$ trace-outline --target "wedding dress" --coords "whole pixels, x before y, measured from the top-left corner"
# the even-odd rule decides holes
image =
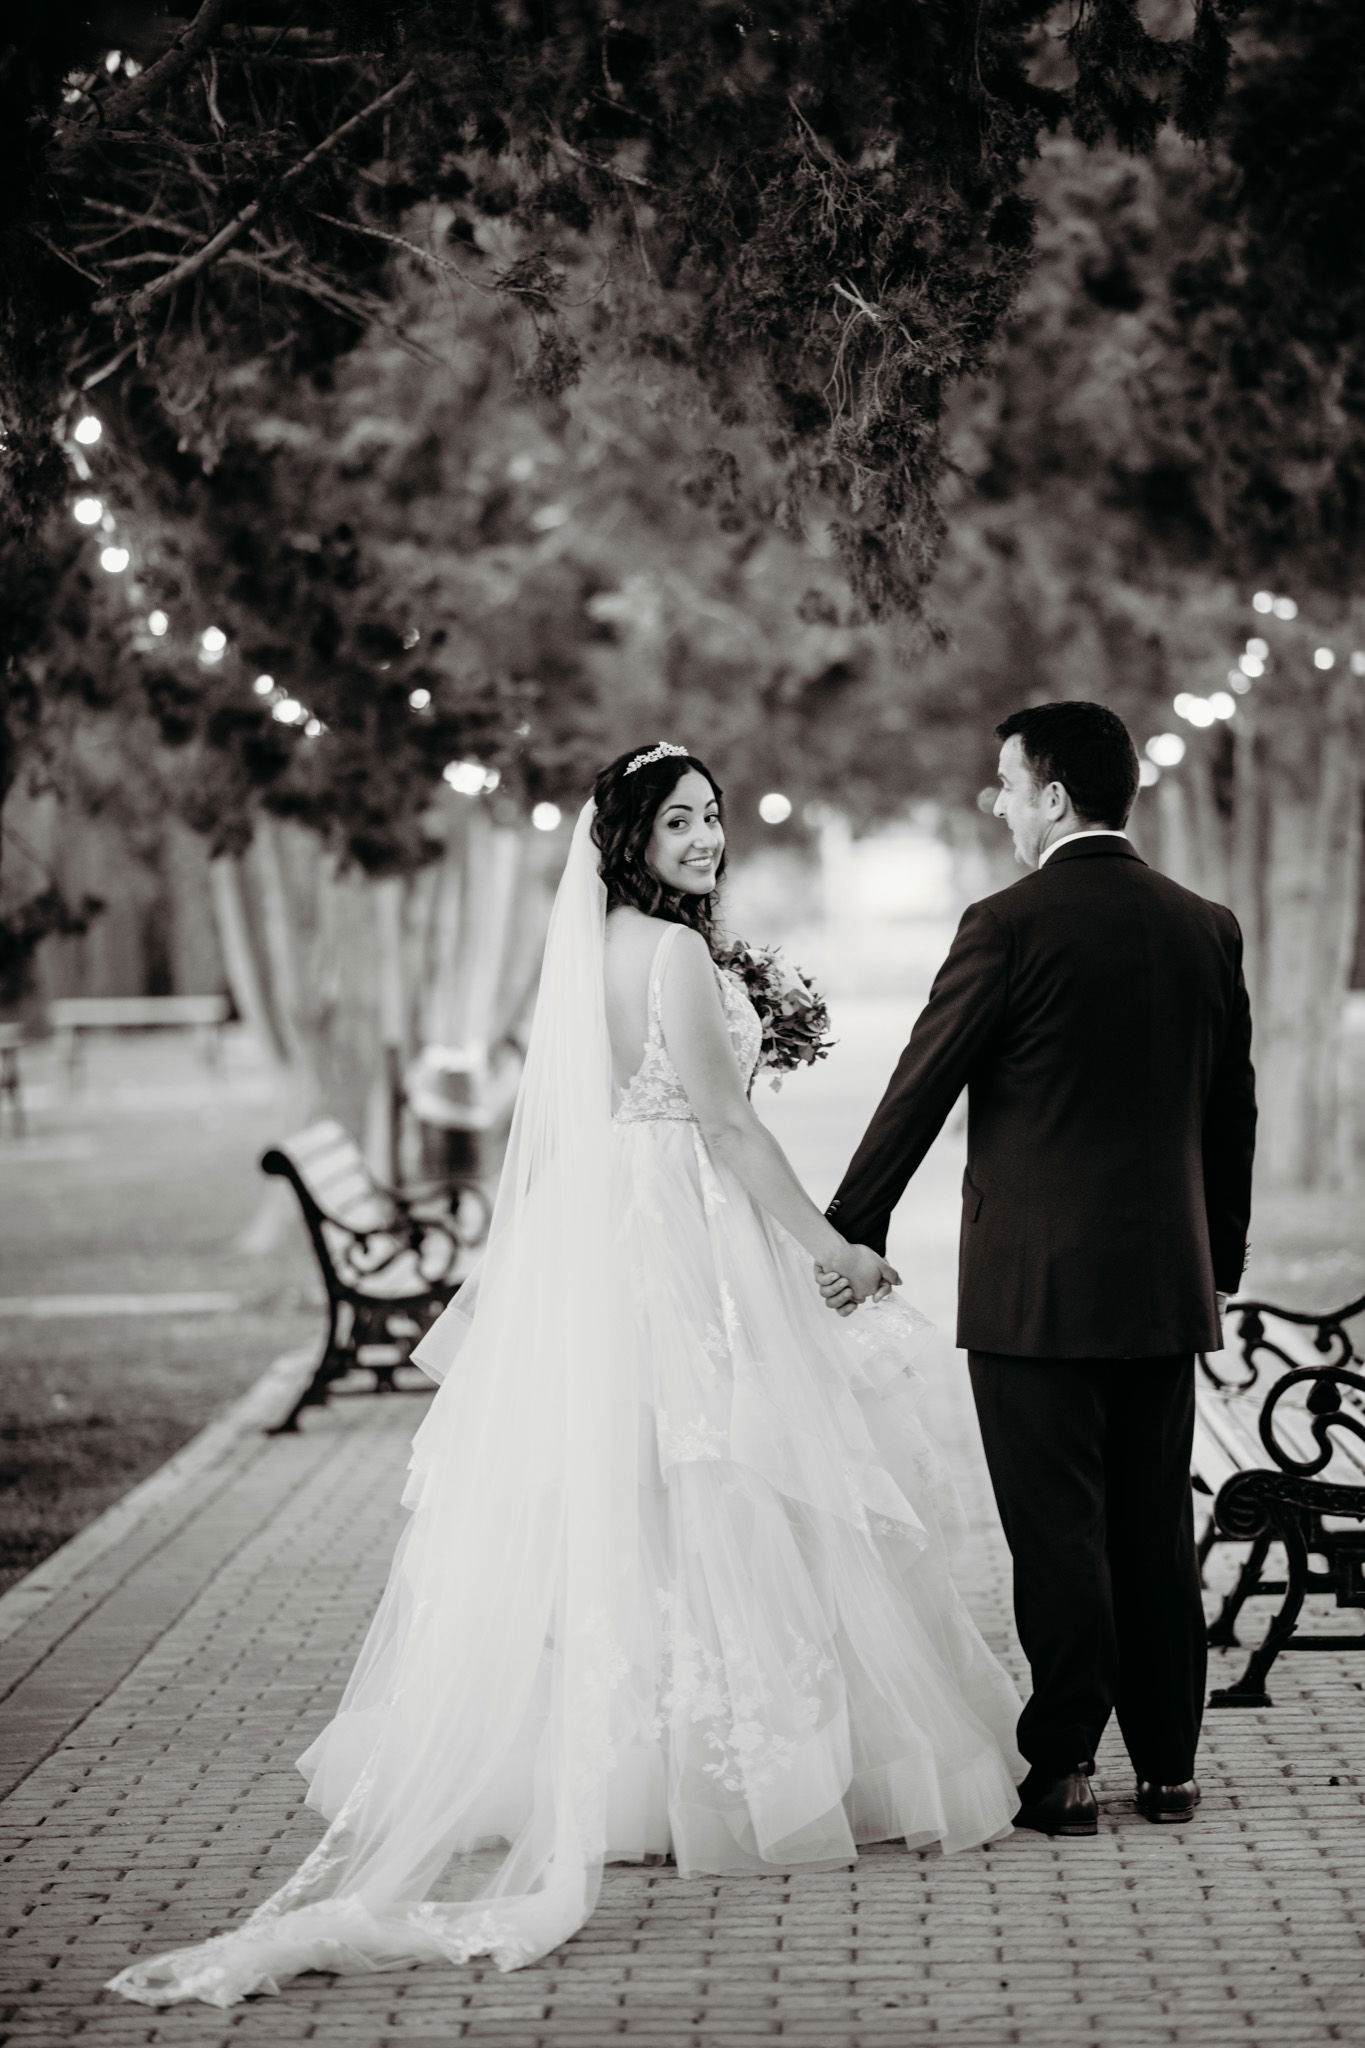
[[[950,1355],[927,1321],[894,1296],[840,1319],[823,1305],[807,1255],[708,1152],[664,1043],[659,995],[676,926],[663,933],[652,968],[644,1062],[614,1103],[603,981],[604,904],[586,807],[579,821],[551,923],[537,1009],[487,1256],[416,1354],[441,1385],[414,1440],[405,1526],[385,1592],[335,1717],[298,1762],[328,1831],[292,1878],[238,1927],[195,1946],[133,1963],[111,1987],[149,2005],[193,1997],[223,2007],[307,1969],[344,1972],[489,1955],[504,1970],[532,1963],[571,1936],[593,1911],[604,1863],[672,1852],[680,1874],[781,1872],[849,1864],[860,1841],[960,1850],[1009,1831],[1022,1764],[1012,1741],[1019,1699],[962,1605],[947,1568],[958,1520],[953,1491],[918,1416],[916,1361]],[[749,1077],[762,1030],[739,980],[717,970],[734,1055]]]

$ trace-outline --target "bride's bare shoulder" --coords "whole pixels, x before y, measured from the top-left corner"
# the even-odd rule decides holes
[[[650,915],[631,906],[625,905],[613,909],[607,915],[606,932],[608,947],[629,948],[654,946],[667,931],[676,930],[680,936],[700,940],[699,934],[671,919]]]
[[[606,954],[609,973],[630,977],[648,972],[663,936],[670,932],[677,934],[672,957],[688,960],[694,955],[709,962],[709,950],[701,934],[675,920],[649,915],[630,906],[621,906],[608,913],[606,929]]]

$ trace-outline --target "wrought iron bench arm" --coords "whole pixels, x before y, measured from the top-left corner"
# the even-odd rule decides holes
[[[1259,1433],[1268,1453],[1283,1473],[1309,1478],[1323,1471],[1331,1461],[1336,1446],[1331,1433],[1335,1430],[1354,1436],[1365,1445],[1365,1404],[1358,1416],[1342,1404],[1341,1389],[1348,1385],[1365,1398],[1365,1377],[1334,1363],[1324,1367],[1296,1367],[1277,1381],[1265,1399],[1259,1417]],[[1276,1430],[1277,1410],[1285,1395],[1305,1384],[1312,1386],[1305,1403],[1311,1419],[1309,1425],[1318,1452],[1311,1458],[1296,1455],[1292,1447],[1282,1442]]]

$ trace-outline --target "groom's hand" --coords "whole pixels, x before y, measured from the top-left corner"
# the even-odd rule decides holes
[[[826,1304],[841,1315],[850,1314],[859,1303],[868,1299],[883,1299],[893,1285],[900,1285],[900,1275],[885,1259],[866,1246],[853,1245],[827,1264],[816,1264],[816,1277]]]

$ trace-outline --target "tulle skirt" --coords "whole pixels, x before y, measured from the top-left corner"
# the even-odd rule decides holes
[[[910,1849],[966,1850],[1008,1831],[1024,1766],[1013,1743],[1019,1699],[958,1596],[949,1564],[961,1527],[954,1489],[918,1414],[923,1371],[954,1368],[946,1342],[899,1296],[841,1319],[823,1305],[807,1255],[710,1156],[694,1123],[664,1119],[615,1126],[611,1241],[594,1394],[561,1384],[574,1337],[537,1293],[536,1274],[484,1274],[481,1310],[415,1439],[404,1532],[386,1591],[336,1716],[298,1762],[329,1833],[292,1879],[235,1931],[122,1971],[113,1987],[150,2004],[194,1996],[222,2006],[304,1969],[353,1970],[489,1954],[505,1969],[530,1963],[569,1936],[593,1908],[603,1862],[672,1854],[681,1875],[778,1872],[850,1863],[860,1842],[902,1839]],[[469,1326],[465,1310],[424,1340],[421,1360],[438,1375]]]

